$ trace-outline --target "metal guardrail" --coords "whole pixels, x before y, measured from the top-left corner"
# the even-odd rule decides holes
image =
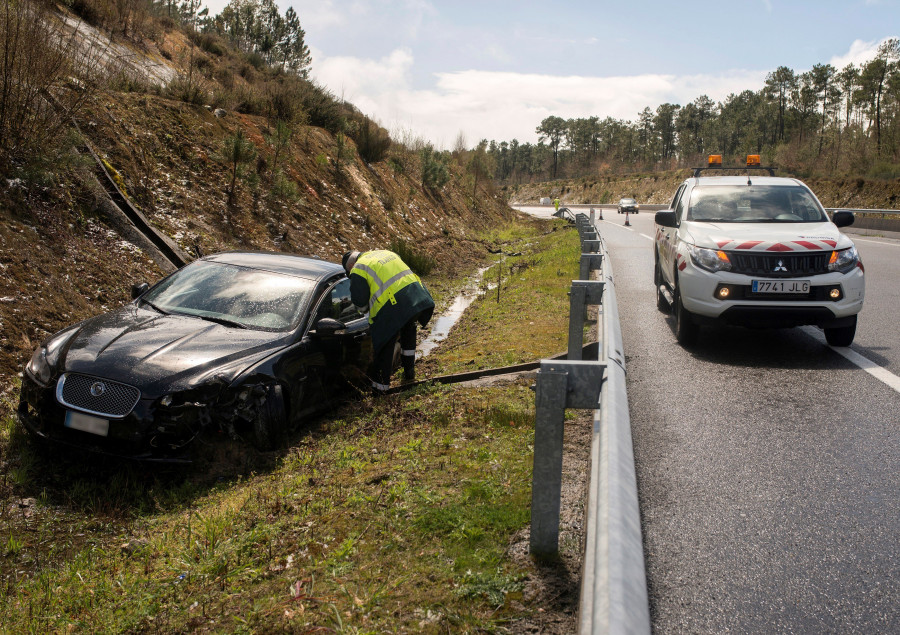
[[[535,447],[532,508],[531,551],[536,554],[554,554],[558,552],[558,543],[564,409],[568,407],[594,409],[589,489],[587,498],[585,548],[578,621],[578,633],[650,633],[650,620],[625,376],[625,361],[611,266],[594,218],[579,212],[574,219],[581,238],[580,280],[573,281],[570,293],[569,353],[565,361],[543,360],[537,374]],[[581,360],[586,307],[597,304],[599,311],[597,360]]]

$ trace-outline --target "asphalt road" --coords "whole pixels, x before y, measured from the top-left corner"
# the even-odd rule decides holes
[[[758,331],[733,327],[703,328],[697,345],[685,350],[675,342],[672,318],[656,310],[653,283],[653,213],[630,214],[631,227],[623,227],[624,217],[606,210],[599,227],[611,256],[627,362],[628,388],[653,628],[659,633],[900,633],[900,329],[896,328],[900,307],[900,240],[855,237],[867,274],[866,303],[849,359],[827,345],[815,327]]]

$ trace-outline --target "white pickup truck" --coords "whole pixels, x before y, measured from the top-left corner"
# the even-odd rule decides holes
[[[712,160],[710,168],[695,168],[694,176],[683,182],[672,199],[671,209],[656,213],[655,260],[655,280],[659,310],[674,312],[676,339],[685,346],[697,340],[700,324],[715,322],[753,327],[789,327],[813,324],[823,329],[828,343],[834,346],[849,346],[853,340],[865,293],[864,268],[853,242],[837,228],[853,224],[853,213],[839,210],[830,221],[820,202],[806,185],[797,179],[768,176],[699,176],[701,170],[723,169]],[[758,158],[748,159],[750,169],[773,170],[758,167]]]

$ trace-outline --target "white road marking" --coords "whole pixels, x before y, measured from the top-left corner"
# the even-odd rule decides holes
[[[634,231],[632,227],[625,226],[618,223],[615,223],[611,221],[605,220],[603,222],[611,225],[625,229],[629,231]]]
[[[652,241],[653,239],[652,237],[642,233],[639,235],[647,239]]]
[[[896,375],[848,347],[830,347],[831,349],[862,369],[900,394],[900,378]],[[824,335],[820,329],[813,327],[802,327],[805,332],[822,343],[827,345]]]

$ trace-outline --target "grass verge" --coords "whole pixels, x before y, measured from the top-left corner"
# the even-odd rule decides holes
[[[283,451],[262,456],[227,443],[210,445],[202,462],[188,469],[161,470],[112,461],[89,461],[34,447],[8,416],[0,430],[0,630],[7,632],[112,631],[177,631],[250,632],[331,630],[341,632],[500,632],[545,608],[529,587],[535,564],[515,556],[528,525],[534,410],[530,379],[489,387],[419,387],[407,393],[355,402],[312,422]],[[479,364],[499,365],[538,357],[564,348],[568,284],[577,273],[577,234],[554,225],[525,223],[488,237],[510,255],[496,257],[509,274],[501,273],[500,302],[488,291],[429,361],[434,372],[450,372],[475,356]]]

